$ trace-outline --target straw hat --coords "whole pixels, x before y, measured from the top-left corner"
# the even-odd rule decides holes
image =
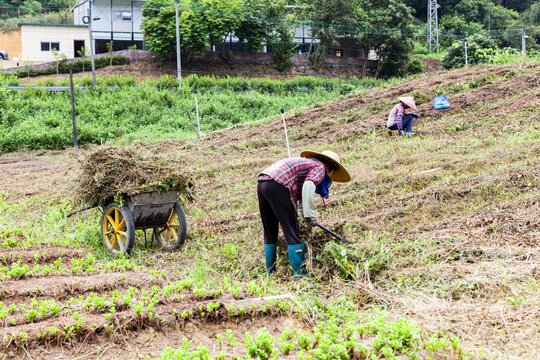
[[[308,158],[323,157],[331,161],[337,165],[338,169],[331,178],[332,181],[339,182],[350,182],[351,178],[348,172],[340,162],[340,156],[337,154],[329,150],[325,150],[321,152],[312,151],[310,150],[306,150],[301,153],[301,157]]]
[[[417,111],[417,110],[414,99],[413,97],[399,97],[397,98],[407,106],[415,111]]]

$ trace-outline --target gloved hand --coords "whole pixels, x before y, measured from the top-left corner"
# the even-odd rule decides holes
[[[413,117],[416,118],[420,117],[419,116],[419,115],[415,113],[414,113],[410,115]]]
[[[311,238],[315,235],[315,231],[316,227],[315,225],[317,222],[317,218],[311,217],[306,217],[305,220],[308,226],[309,235]]]

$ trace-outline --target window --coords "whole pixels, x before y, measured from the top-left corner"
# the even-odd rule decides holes
[[[132,17],[132,15],[131,11],[113,11],[113,20],[116,21],[131,21]]]
[[[59,42],[41,42],[41,51],[59,51],[60,49]]]

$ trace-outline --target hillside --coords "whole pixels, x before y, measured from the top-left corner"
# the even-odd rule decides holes
[[[259,170],[288,155],[280,117],[207,134],[202,138],[137,145],[190,165],[185,171],[195,178],[195,200],[185,203],[189,237],[182,249],[169,253],[147,244],[141,232],[132,258],[120,259],[104,254],[99,227],[100,211],[93,210],[65,219],[75,206],[70,203],[79,166],[71,151],[18,153],[0,157],[0,257],[3,261],[4,310],[14,303],[15,310],[7,312],[1,332],[7,357],[56,358],[126,358],[158,357],[167,346],[182,347],[182,337],[189,338],[191,352],[201,344],[215,357],[223,350],[228,358],[249,353],[253,341],[243,339],[246,332],[262,342],[258,329],[265,327],[278,350],[278,338],[298,341],[288,356],[282,351],[279,358],[294,359],[303,354],[318,358],[365,358],[370,353],[381,358],[405,358],[410,350],[419,358],[536,359],[540,351],[540,269],[539,265],[540,225],[540,63],[485,66],[419,76],[391,86],[348,95],[336,100],[285,113],[291,152],[296,156],[304,149],[337,151],[354,179],[348,184],[334,184],[326,208],[318,203],[319,221],[357,244],[343,248],[321,234],[310,239],[313,280],[294,281],[283,248],[278,257],[278,273],[271,280],[265,276],[261,226],[256,200],[256,180]],[[420,117],[413,127],[419,136],[409,138],[387,137],[385,126],[388,113],[400,95],[414,95]],[[25,316],[22,303],[31,308],[33,302],[55,300],[63,309],[56,315]],[[450,109],[433,111],[431,98],[444,93],[452,104]],[[132,304],[109,309],[129,294]],[[65,330],[63,335],[50,334],[53,327]],[[287,338],[288,328],[298,329],[296,335]],[[275,303],[260,296],[281,296]],[[302,348],[300,333],[311,342]],[[348,265],[342,272],[335,264]],[[230,305],[241,313],[229,311]]]

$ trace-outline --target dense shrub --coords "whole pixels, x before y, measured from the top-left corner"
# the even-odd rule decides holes
[[[29,68],[15,72],[14,75],[20,78],[25,77],[31,77],[45,75],[56,74],[57,70],[56,65],[52,65],[49,68],[40,70]],[[72,71],[75,73],[83,71],[83,65],[84,63],[84,68],[87,72],[91,67],[91,59],[79,59],[72,62]],[[111,59],[110,55],[105,57],[96,57],[94,60],[94,64],[96,69],[102,68],[110,65]],[[120,55],[112,56],[112,65],[126,65],[130,63],[130,58]],[[69,63],[61,60],[58,65],[58,73],[69,73]]]
[[[484,63],[487,63],[490,57],[496,53],[496,45],[493,39],[484,36],[479,34],[475,34],[467,39],[467,60],[468,64],[472,65]],[[465,64],[465,50],[464,41],[456,41],[448,51],[441,64],[446,68],[450,68],[463,67]]]
[[[408,65],[407,71],[412,74],[414,74],[421,73],[423,70],[423,66],[422,62],[418,59],[413,59]]]
[[[528,51],[527,56],[523,56],[520,50],[513,48],[504,48],[496,51],[496,53],[490,55],[486,60],[487,63],[492,64],[504,64],[520,62],[540,61],[540,52],[536,51]]]

